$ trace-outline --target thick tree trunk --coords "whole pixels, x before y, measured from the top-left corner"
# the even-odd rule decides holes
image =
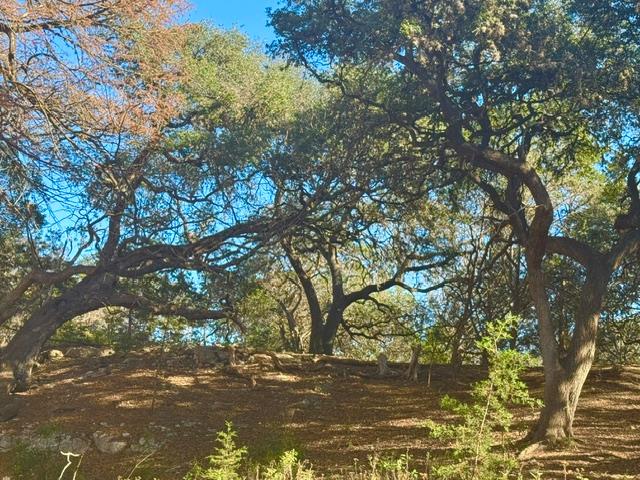
[[[87,277],[75,286],[60,296],[49,301],[36,310],[14,336],[9,343],[3,353],[2,363],[6,364],[13,370],[15,391],[24,391],[29,388],[32,370],[41,349],[47,340],[66,322],[78,316],[97,309],[104,305],[107,298],[108,285],[104,282],[107,278],[103,275],[95,277]]]
[[[323,318],[321,313],[314,315],[313,313],[311,316],[311,328],[309,348],[309,353],[314,354],[321,354],[325,353],[323,347],[324,325]]]
[[[334,344],[337,333],[338,330],[343,321],[344,307],[334,302],[331,306],[327,315],[327,319],[323,330],[322,341],[323,353],[326,355],[333,355],[334,349]]]
[[[544,389],[544,406],[537,423],[529,436],[532,441],[544,441],[555,443],[564,439],[573,437],[573,424],[578,400],[582,387],[590,369],[591,363],[569,374],[562,368],[556,372],[552,381],[546,381]]]
[[[549,303],[544,290],[543,275],[538,271],[530,272],[530,286],[536,307],[541,306],[538,310],[539,328],[545,377],[544,396],[544,407],[536,425],[529,435],[529,439],[535,441],[547,441],[553,443],[563,439],[573,437],[573,423],[578,402],[583,386],[593,363],[595,353],[598,323],[610,274],[605,266],[592,266],[587,273],[587,278],[583,286],[580,305],[575,315],[574,330],[569,350],[564,358],[559,357],[560,347],[557,342],[548,307]]]

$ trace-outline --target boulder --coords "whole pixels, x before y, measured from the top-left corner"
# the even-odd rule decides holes
[[[107,357],[112,355],[115,353],[113,349],[109,347],[102,347],[80,346],[75,347],[70,347],[66,352],[67,357],[76,359],[97,358]]]
[[[76,454],[83,454],[87,452],[90,448],[90,441],[82,437],[78,437],[65,436],[61,440],[58,446],[58,449],[63,452],[68,452]]]
[[[44,362],[49,361],[55,361],[63,359],[65,357],[64,353],[60,350],[56,349],[52,349],[43,353],[41,358]]]
[[[271,357],[269,355],[260,353],[257,353],[252,355],[249,359],[249,363],[252,364],[257,364],[262,366],[266,366],[273,367],[273,361]]]
[[[157,450],[162,447],[162,443],[156,440],[150,436],[144,436],[139,439],[139,441],[131,446],[131,450],[137,453],[146,453]]]
[[[4,453],[9,451],[13,448],[15,443],[15,440],[10,434],[6,433],[0,433],[0,453]]]
[[[118,435],[114,435],[112,434],[99,431],[95,431],[93,435],[93,441],[98,451],[108,454],[116,454],[122,452],[128,445],[126,441],[120,439]]]
[[[0,422],[5,422],[14,419],[18,414],[20,410],[20,406],[19,402],[15,399],[7,396],[0,395]]]

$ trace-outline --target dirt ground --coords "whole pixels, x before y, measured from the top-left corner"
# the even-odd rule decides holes
[[[335,474],[358,463],[362,465],[374,451],[386,454],[410,453],[423,467],[428,454],[435,455],[444,447],[429,439],[423,424],[426,419],[444,420],[446,416],[438,407],[443,394],[464,395],[471,383],[483,375],[476,367],[466,367],[454,381],[447,367],[434,367],[430,388],[426,381],[424,367],[419,381],[415,383],[398,378],[375,379],[375,366],[332,364],[310,368],[287,368],[283,371],[256,367],[239,367],[235,372],[223,367],[195,369],[186,362],[159,369],[157,354],[147,353],[105,359],[75,360],[65,359],[50,363],[37,370],[35,389],[21,395],[22,409],[16,419],[0,424],[0,434],[16,434],[28,427],[46,431],[64,431],[90,439],[93,432],[109,430],[124,435],[134,445],[140,438],[152,438],[163,445],[135,470],[143,479],[156,477],[162,480],[180,480],[195,460],[201,460],[211,453],[217,433],[228,419],[238,432],[238,443],[247,446],[257,460],[267,460],[283,449],[298,448],[320,473]],[[543,479],[586,478],[593,479],[640,478],[640,366],[620,369],[594,368],[585,387],[575,422],[576,444],[563,450],[536,453],[526,466],[544,471]],[[100,454],[93,447],[82,459],[82,478],[108,480],[127,475],[146,455],[128,448],[120,454]],[[522,436],[535,417],[535,412],[524,410],[518,413],[516,436]],[[0,454],[0,478],[12,475],[15,460],[10,453]],[[540,395],[541,372],[531,372],[527,379],[535,394]]]

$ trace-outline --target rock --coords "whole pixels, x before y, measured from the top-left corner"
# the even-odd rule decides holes
[[[307,398],[303,399],[300,403],[300,405],[306,408],[315,408],[320,407],[321,403],[321,399],[314,397],[310,397],[312,398]]]
[[[269,356],[270,355],[257,353],[252,355],[249,359],[249,363],[252,364],[257,364],[261,366],[266,366],[270,368],[274,367],[273,366],[273,361],[271,357]]]
[[[131,446],[131,450],[138,453],[144,453],[157,450],[163,445],[152,437],[148,436],[144,436],[139,439],[139,441]]]
[[[115,354],[115,350],[109,347],[102,347],[98,349],[98,357],[102,357],[101,358],[113,356]]]
[[[98,349],[94,347],[82,346],[76,347],[71,347],[67,349],[66,354],[67,357],[76,359],[79,358],[89,358],[96,357]]]
[[[95,431],[93,435],[93,441],[96,447],[100,452],[108,454],[116,454],[122,452],[128,445],[126,441],[121,440],[115,435],[110,434],[99,431]]]
[[[102,347],[80,346],[75,347],[70,347],[66,352],[66,356],[70,358],[82,359],[91,358],[99,358],[111,356],[115,353],[113,349],[109,347]]]
[[[5,422],[11,420],[17,416],[20,410],[20,406],[18,401],[9,397],[4,396],[0,398],[0,422]]]
[[[9,451],[14,447],[15,441],[13,437],[11,435],[3,433],[0,433],[0,453],[5,453]]]
[[[518,456],[518,460],[522,461],[529,460],[534,457],[539,453],[544,450],[544,445],[541,441],[528,446],[521,451]]]
[[[60,350],[56,349],[52,349],[43,353],[41,357],[43,361],[55,361],[63,359],[65,357],[64,353]]]
[[[204,346],[196,345],[194,351],[194,359],[197,366],[229,363],[229,350],[216,346]]]
[[[51,451],[57,450],[59,443],[59,439],[54,435],[33,435],[28,437],[27,441],[25,443],[29,445],[29,447],[36,450]]]
[[[90,443],[87,439],[80,437],[75,437],[65,436],[60,442],[58,446],[59,450],[63,452],[70,452],[76,454],[83,454],[87,452],[90,448]]]

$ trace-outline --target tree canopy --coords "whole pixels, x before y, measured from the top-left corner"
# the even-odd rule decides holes
[[[640,38],[637,2],[565,0],[431,0],[286,0],[269,14],[278,36],[267,55],[239,32],[180,22],[181,2],[100,0],[96,2],[4,2],[0,10],[0,243],[6,246],[0,256],[0,326],[7,341],[0,358],[13,369],[17,389],[28,389],[31,371],[43,346],[65,325],[90,312],[113,306],[143,316],[172,318],[201,329],[215,325],[216,341],[240,341],[262,348],[374,357],[382,348],[405,356],[422,344],[432,363],[446,357],[455,367],[466,361],[489,362],[477,344],[495,319],[520,317],[507,343],[542,357],[545,377],[544,408],[530,438],[555,441],[570,436],[581,390],[594,360],[625,361],[638,358],[638,261],[640,250],[639,68]]]

